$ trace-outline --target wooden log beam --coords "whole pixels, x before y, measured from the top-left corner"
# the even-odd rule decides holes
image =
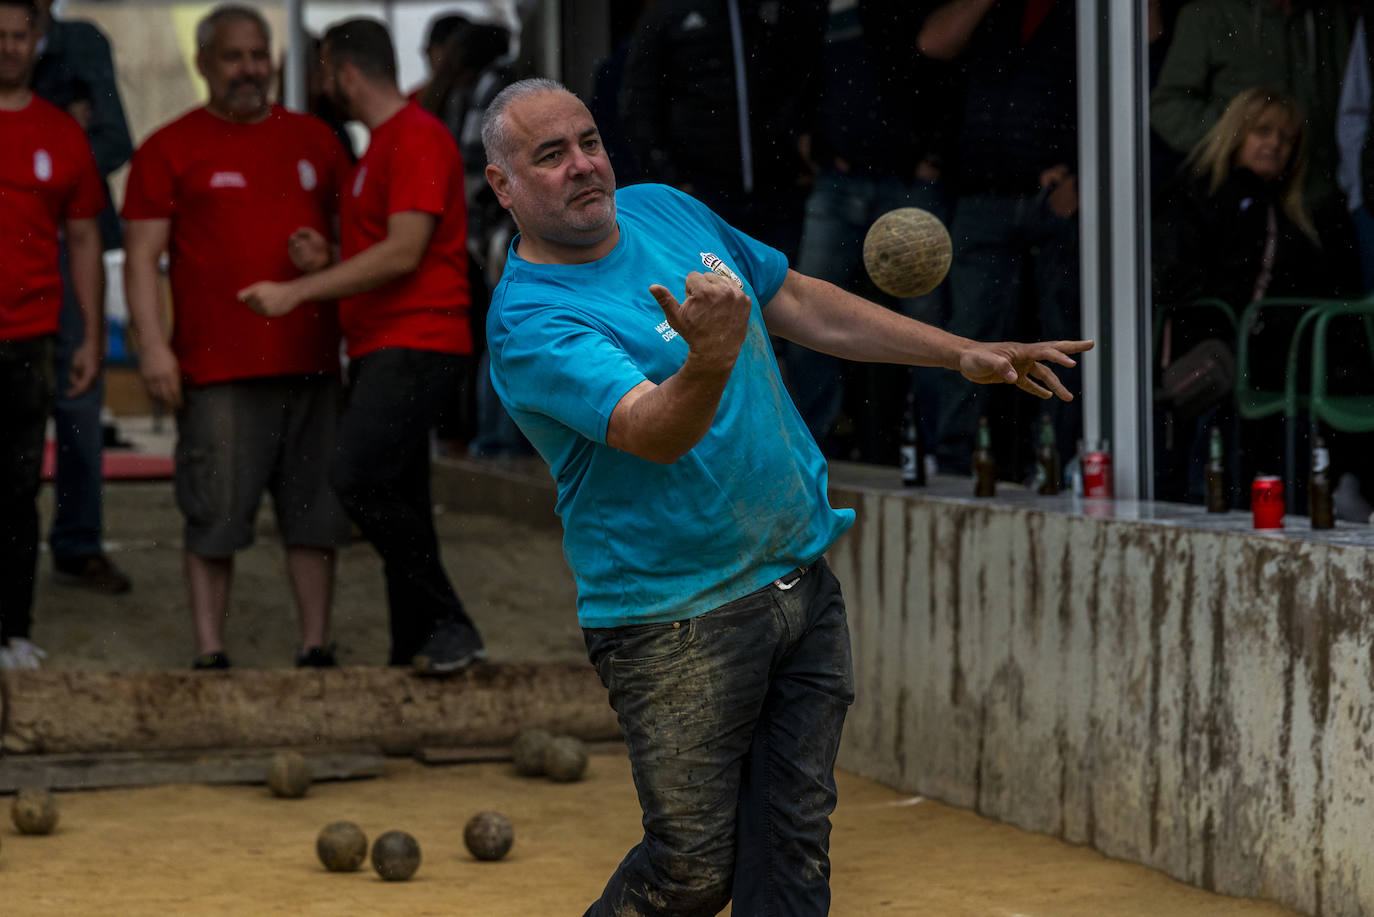
[[[422,678],[403,668],[346,667],[337,669],[229,670],[221,672],[172,671],[125,673],[47,669],[2,672],[4,707],[0,728],[0,749],[7,753],[68,753],[369,744],[388,754],[410,754],[423,747],[499,745],[509,743],[520,728],[539,727],[593,741],[618,739],[618,725],[594,670],[586,662],[484,664],[447,679]]]

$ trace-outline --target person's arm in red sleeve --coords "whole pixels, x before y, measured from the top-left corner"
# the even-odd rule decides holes
[[[104,358],[104,301],[105,279],[102,241],[96,217],[70,218],[65,221],[71,280],[74,294],[81,310],[85,332],[82,342],[73,353],[66,397],[74,398],[88,391],[98,378]]]
[[[417,270],[440,218],[448,204],[442,191],[455,176],[462,176],[455,150],[434,149],[436,138],[423,134],[405,137],[394,155],[405,167],[394,170],[389,188],[387,235],[373,245],[340,262],[285,283],[263,281],[239,291],[238,300],[267,318],[286,314],[304,302],[337,299],[368,291]],[[452,145],[452,140],[445,134],[441,141]]]
[[[437,215],[415,211],[391,213],[388,220],[386,237],[348,259],[288,282],[265,281],[254,284],[238,292],[238,299],[259,314],[269,317],[285,315],[304,302],[333,300],[371,290],[417,269],[438,221]]]

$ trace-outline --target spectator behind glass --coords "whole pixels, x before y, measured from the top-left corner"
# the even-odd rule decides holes
[[[1328,296],[1337,292],[1303,194],[1307,162],[1307,130],[1303,115],[1294,98],[1276,87],[1254,87],[1238,94],[1189,154],[1182,173],[1156,200],[1153,223],[1154,293],[1156,305],[1174,309],[1165,326],[1159,363],[1165,366],[1208,338],[1234,339],[1231,331],[1212,310],[1177,310],[1200,297],[1218,297],[1239,312],[1256,299],[1280,296]],[[1207,429],[1214,421],[1229,431],[1230,402],[1222,402],[1203,414],[1187,429],[1175,430],[1175,448],[1161,469],[1160,494],[1166,498],[1186,486],[1187,499],[1201,500]],[[1262,389],[1281,389],[1284,382],[1288,349],[1300,311],[1271,308],[1242,333],[1250,335],[1250,382]],[[1235,474],[1237,482],[1249,481],[1257,469],[1274,471],[1282,467],[1283,439],[1281,420],[1249,422],[1242,427]]]
[[[821,89],[814,124],[802,139],[801,154],[814,162],[817,174],[806,208],[798,270],[853,291],[860,290],[907,315],[938,326],[947,321],[949,286],[942,284],[925,296],[898,301],[867,288],[861,248],[867,230],[880,215],[900,207],[924,208],[947,223],[951,202],[942,174],[961,111],[952,65],[911,53],[926,10],[908,0],[835,0],[830,6],[822,53]],[[792,344],[785,349],[788,387],[813,436],[828,455],[885,463],[896,461],[896,435],[908,385],[916,389],[927,443],[934,435],[938,370],[855,364]],[[842,412],[853,420],[853,443],[832,433]]]
[[[951,171],[958,200],[951,228],[954,256],[948,281],[952,300],[947,330],[971,339],[998,340],[1013,336],[1022,310],[1044,339],[1077,339],[1080,330],[1078,236],[1076,47],[1075,4],[1069,0],[951,0],[929,14],[916,41],[921,52],[937,60],[957,60],[966,68],[968,84],[960,140]],[[944,473],[968,474],[978,418],[988,413],[988,391],[951,374],[940,376],[939,414],[934,452]],[[1081,431],[1081,411],[1074,403],[1046,405],[1054,422],[1060,455],[1072,455]],[[1077,391],[1080,370],[1065,369],[1065,387]]]
[[[1243,90],[1259,85],[1283,88],[1305,113],[1313,140],[1304,190],[1313,220],[1333,251],[1338,236],[1343,248],[1353,248],[1350,226],[1337,192],[1335,124],[1341,81],[1351,38],[1351,18],[1342,0],[1197,0],[1181,9],[1150,103],[1151,126],[1166,143],[1180,153],[1191,150],[1216,123],[1229,102]]]
[[[808,172],[798,152],[797,141],[804,128],[805,106],[814,95],[825,6],[822,0],[797,0],[785,13],[777,0],[661,0],[650,9],[629,50],[620,97],[621,120],[643,179],[672,185],[697,197],[733,225],[795,259],[799,246]]]

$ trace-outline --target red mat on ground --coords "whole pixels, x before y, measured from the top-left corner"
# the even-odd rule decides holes
[[[170,456],[141,453],[129,450],[105,450],[103,454],[103,475],[105,480],[166,480],[172,477],[174,466],[173,460]],[[52,481],[55,471],[56,443],[50,440],[45,445],[42,472],[43,481]]]

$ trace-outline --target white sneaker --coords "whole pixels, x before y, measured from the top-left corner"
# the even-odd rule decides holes
[[[22,638],[11,638],[6,646],[0,647],[0,669],[26,669],[35,670],[41,668],[41,661],[47,657],[46,652],[26,639]]]

